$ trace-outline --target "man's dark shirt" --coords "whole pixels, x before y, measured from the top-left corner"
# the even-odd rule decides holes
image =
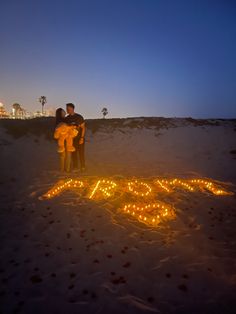
[[[82,130],[80,126],[83,122],[84,124],[84,118],[80,114],[74,113],[76,114],[66,116],[65,119],[65,123],[69,125],[74,125],[78,126],[77,131],[78,129],[78,134],[74,139],[74,143],[76,140],[76,142],[81,138],[81,134]]]

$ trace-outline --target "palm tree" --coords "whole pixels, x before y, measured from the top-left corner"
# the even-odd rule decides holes
[[[101,111],[103,115],[104,120],[105,118],[108,113],[108,109],[104,107]]]
[[[46,96],[40,96],[39,101],[41,103],[42,107],[42,116],[44,112],[44,106],[47,102]]]

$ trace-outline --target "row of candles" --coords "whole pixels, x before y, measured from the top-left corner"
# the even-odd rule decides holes
[[[99,179],[93,185],[88,197],[91,199],[108,198],[113,196],[116,192],[120,191],[128,193],[132,196],[132,202],[122,206],[122,212],[130,215],[148,225],[158,225],[161,221],[175,217],[175,212],[173,207],[162,202],[150,202],[156,194],[156,189],[153,190],[150,184],[137,179],[133,180],[125,180],[125,184],[123,183],[120,185],[112,180]],[[179,179],[175,178],[173,179],[157,179],[153,181],[159,193],[162,192],[170,193],[179,188],[184,189],[190,192],[194,192],[198,189],[202,190],[206,190],[215,195],[229,195],[234,193],[220,188],[213,182],[209,180],[199,179]],[[67,180],[59,182],[48,191],[43,197],[49,199],[61,194],[64,190],[77,190],[83,188],[91,188],[88,180],[67,179]]]

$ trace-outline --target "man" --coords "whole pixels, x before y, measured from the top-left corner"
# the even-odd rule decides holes
[[[73,169],[78,169],[78,156],[79,154],[80,164],[80,168],[81,172],[85,172],[85,158],[84,154],[85,146],[85,138],[84,140],[85,132],[85,122],[83,117],[79,114],[75,113],[74,108],[75,110],[75,107],[73,103],[67,103],[66,106],[67,115],[65,119],[65,122],[70,125],[77,125],[78,135],[74,138],[73,143],[74,148],[75,146],[75,150],[76,151],[72,152],[72,165]]]

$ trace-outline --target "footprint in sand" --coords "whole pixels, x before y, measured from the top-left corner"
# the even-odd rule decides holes
[[[86,231],[87,230],[81,230],[80,233],[80,237],[83,238]]]
[[[124,246],[124,247],[121,251],[122,254],[126,254],[127,249],[128,251],[128,246]]]
[[[76,274],[74,273],[70,273],[70,278],[72,279],[76,277]]]
[[[121,267],[125,268],[129,268],[131,265],[131,263],[129,262],[127,262]]]
[[[187,292],[188,290],[187,286],[184,284],[180,284],[179,286],[178,284],[178,289],[184,292]]]
[[[95,292],[91,292],[90,296],[91,296],[92,299],[96,299],[97,297],[96,293]]]
[[[149,303],[153,303],[154,302],[154,298],[151,296],[147,298],[147,300]]]
[[[100,263],[99,260],[96,259],[92,262],[94,263],[98,263],[96,264]]]
[[[43,281],[41,277],[38,275],[33,275],[30,279],[33,284],[35,284],[39,283]]]
[[[122,284],[126,283],[126,279],[122,276],[119,276],[121,277],[118,277],[114,279],[111,280],[112,283],[118,285],[118,284]]]

